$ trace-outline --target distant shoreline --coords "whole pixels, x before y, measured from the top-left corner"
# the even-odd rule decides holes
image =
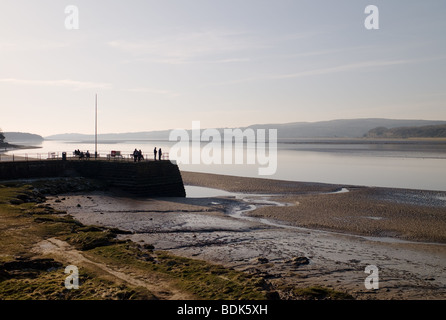
[[[0,152],[5,152],[14,150],[27,149],[38,149],[42,147],[36,146],[32,146],[20,145],[5,143],[0,143]]]
[[[317,137],[313,138],[278,138],[277,142],[287,144],[446,144],[446,138],[397,138],[393,139],[387,138],[364,138],[332,137],[320,138]],[[167,139],[106,139],[102,140],[98,140],[98,144],[114,144],[128,142],[139,142],[143,141],[158,142],[177,142]],[[85,143],[83,144],[95,143],[94,140],[56,139],[46,139],[45,137],[44,141],[57,141],[67,143]]]
[[[288,138],[281,138],[283,139],[278,139],[278,143],[293,144],[446,144],[446,138],[408,138],[404,139],[374,138]]]

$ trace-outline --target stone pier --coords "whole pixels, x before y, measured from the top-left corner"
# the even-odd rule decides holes
[[[185,191],[180,171],[177,165],[168,160],[135,162],[96,160],[79,160],[52,160],[32,161],[0,162],[0,180],[9,180],[35,178],[58,177],[83,177],[101,180],[106,182],[111,186],[119,188],[134,195],[150,197],[150,196],[185,197]]]

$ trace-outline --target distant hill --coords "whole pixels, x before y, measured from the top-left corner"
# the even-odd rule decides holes
[[[242,130],[247,128],[258,129],[278,129],[278,138],[284,140],[288,140],[304,138],[361,138],[367,135],[370,130],[380,127],[384,127],[387,129],[402,127],[412,127],[442,125],[446,125],[446,121],[424,120],[406,120],[390,119],[369,118],[365,119],[346,119],[316,122],[297,122],[282,124],[259,124],[241,128]],[[99,134],[97,139],[102,140],[168,140],[169,136],[170,130],[165,130],[161,131],[155,131],[124,133],[117,133]],[[61,134],[45,137],[45,139],[52,140],[87,141],[94,141],[94,135],[76,134]]]
[[[7,142],[11,144],[37,144],[41,143],[44,139],[42,136],[35,134],[19,132],[4,132],[5,140],[5,142]]]
[[[371,130],[364,137],[375,138],[440,138],[438,137],[446,138],[446,125],[444,124],[442,125],[433,125],[414,127],[400,127],[389,129],[385,127],[378,127]]]
[[[416,120],[401,120],[387,119],[372,118],[368,119],[346,119],[317,122],[300,122],[284,124],[256,125],[249,127],[252,128],[278,128],[278,139],[319,138],[358,138],[363,137],[371,130],[378,127],[395,128],[400,127],[434,125],[446,124],[446,121]]]

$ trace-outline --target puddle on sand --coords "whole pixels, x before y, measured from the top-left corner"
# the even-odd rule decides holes
[[[222,197],[235,197],[239,194],[238,193],[234,193],[223,190],[205,187],[193,186],[186,185],[185,187],[186,195],[187,198],[201,198]]]
[[[365,216],[363,217],[371,220],[380,220],[384,219],[383,217],[369,216]]]

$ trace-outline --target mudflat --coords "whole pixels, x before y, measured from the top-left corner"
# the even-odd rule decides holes
[[[259,193],[273,195],[275,200],[288,204],[287,206],[264,206],[248,214],[249,216],[280,220],[296,226],[353,233],[367,236],[392,237],[417,241],[446,243],[446,192],[438,191],[415,190],[326,184],[272,180],[186,172],[182,173],[185,184],[217,188],[233,192],[250,193]]]
[[[357,299],[446,299],[446,192],[380,188],[285,181],[217,175],[203,173],[181,172],[185,185],[219,189],[230,192],[203,197],[136,199],[120,193],[107,192],[77,193],[50,198],[49,203],[58,209],[64,210],[82,223],[120,228],[132,232],[119,237],[153,245],[156,249],[166,250],[175,254],[220,264],[264,277],[283,299],[299,299],[306,288],[322,287],[345,293]],[[365,270],[370,264],[379,270],[379,289],[368,289],[364,283],[369,275]]]

